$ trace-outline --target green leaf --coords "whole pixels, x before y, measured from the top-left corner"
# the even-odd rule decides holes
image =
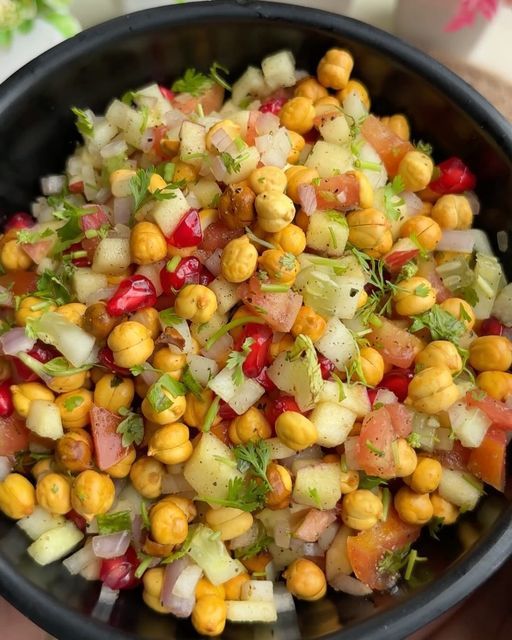
[[[65,409],[69,412],[71,412],[76,408],[82,405],[84,401],[83,397],[79,395],[75,395],[65,399],[64,403]]]
[[[232,92],[232,86],[217,72],[221,71],[226,74],[229,74],[229,70],[225,67],[216,62],[214,62],[210,69],[210,76],[212,80],[221,86],[228,91]]]
[[[140,513],[144,529],[150,530],[151,526],[151,524],[148,512],[147,506],[144,500],[142,500],[140,504]]]
[[[198,97],[213,85],[213,80],[202,73],[197,71],[193,68],[189,68],[185,72],[183,76],[175,81],[172,86],[172,91],[180,93],[188,93],[193,96]]]
[[[401,213],[399,208],[404,204],[403,198],[399,197],[399,194],[405,190],[405,186],[403,180],[400,176],[396,176],[391,183],[388,183],[384,189],[384,197],[385,213],[387,218],[393,221],[399,220]]]
[[[181,381],[185,386],[196,398],[201,399],[202,395],[203,388],[197,381],[194,377],[188,365],[187,365],[181,376]]]
[[[415,432],[411,432],[411,433],[406,439],[409,445],[414,448],[417,449],[417,448],[421,448],[421,438],[420,434]]]
[[[232,371],[232,378],[235,385],[239,386],[244,383],[245,377],[243,370],[243,365],[251,351],[251,347],[254,342],[253,338],[249,337],[245,339],[240,352],[236,351],[231,351],[227,358],[226,367]]]
[[[241,168],[242,155],[237,155],[239,156],[234,157],[227,152],[220,153],[220,158],[229,174],[238,173]]]
[[[76,125],[79,132],[84,136],[88,136],[92,135],[94,127],[93,121],[90,115],[83,110],[77,107],[72,107],[71,110],[76,117]]]
[[[98,526],[99,535],[105,535],[123,531],[131,531],[131,520],[129,510],[122,511],[108,514],[98,514],[96,518]]]
[[[433,340],[449,340],[456,343],[461,336],[466,332],[466,325],[436,304],[428,311],[413,318],[413,322],[409,330],[411,334],[425,328],[429,329]]]
[[[234,455],[239,464],[238,465],[239,471],[244,472],[250,470],[250,472],[260,478],[269,492],[272,488],[267,477],[267,468],[271,460],[271,454],[270,449],[266,441],[262,439],[256,442],[250,441],[245,444],[238,445],[233,450]]]
[[[262,485],[253,478],[246,479],[238,477],[229,481],[227,496],[225,499],[210,497],[199,497],[198,500],[229,507],[237,508],[247,512],[251,512],[264,507],[265,497],[267,492],[266,487]]]
[[[166,326],[176,326],[182,322],[182,318],[177,315],[173,306],[170,308],[166,309],[159,312],[159,317],[161,322]]]
[[[154,172],[154,167],[150,167],[146,169],[141,168],[137,170],[136,175],[131,178],[129,184],[134,203],[134,211],[136,212],[142,205],[146,197],[151,177]]]
[[[431,144],[423,141],[424,140],[418,140],[415,144],[416,149],[422,153],[423,153],[429,156],[432,156],[433,152],[433,148]]]
[[[187,555],[191,548],[193,539],[197,528],[197,526],[193,525],[189,528],[187,536],[181,545],[179,549],[174,551],[170,554],[164,559],[163,558],[162,564],[169,564]]]
[[[17,239],[18,243],[23,244],[34,244],[46,238],[51,237],[55,235],[55,231],[49,228],[42,231],[33,231],[29,229],[21,229],[17,234]]]
[[[208,350],[222,337],[226,334],[233,329],[250,323],[261,324],[266,324],[265,320],[257,316],[245,316],[241,317],[238,317],[224,325],[211,336],[208,340],[205,346],[205,349]]]
[[[64,357],[60,356],[42,364],[42,370],[47,374],[53,377],[58,377],[75,375],[75,374],[90,370],[94,366],[92,363],[83,365],[80,367],[73,367]]]
[[[245,547],[241,547],[236,549],[234,553],[236,559],[247,560],[267,550],[270,545],[274,542],[274,539],[266,534],[265,532],[262,532],[256,540],[252,544]]]
[[[209,432],[218,413],[220,403],[220,399],[217,395],[212,402],[208,410],[205,415],[204,421],[202,427],[202,432]]]
[[[148,555],[142,552],[137,552],[137,556],[140,562],[135,571],[133,575],[137,578],[141,578],[148,568],[150,568],[155,559],[155,556]]]
[[[123,406],[119,411],[120,415],[125,417],[124,418],[117,427],[116,432],[122,435],[122,443],[123,447],[128,447],[133,444],[140,445],[144,437],[144,424],[142,416],[129,410]]]
[[[394,551],[386,551],[382,558],[378,564],[378,570],[384,573],[391,574],[398,574],[407,563],[408,556],[410,551],[410,544]]]
[[[65,274],[61,275],[47,269],[42,274],[38,279],[37,284],[37,296],[46,299],[53,300],[59,307],[72,301],[73,298],[70,292],[70,284],[69,279]]]
[[[151,406],[155,412],[159,413],[168,409],[172,406],[174,399],[178,396],[184,396],[186,393],[186,387],[181,383],[175,380],[169,373],[165,373],[149,388],[146,397]],[[165,390],[168,394],[164,393]]]
[[[388,485],[386,480],[376,476],[367,475],[365,472],[361,471],[359,473],[359,483],[358,487],[361,489],[368,489],[370,490],[382,485]]]
[[[306,363],[308,377],[311,395],[315,400],[323,387],[323,380],[316,350],[310,337],[300,333],[295,340],[294,346],[287,353],[286,357],[288,361],[292,361],[300,359]]]
[[[428,526],[430,536],[436,540],[439,540],[438,534],[444,524],[444,518],[437,516],[433,516],[431,520],[429,521]]]

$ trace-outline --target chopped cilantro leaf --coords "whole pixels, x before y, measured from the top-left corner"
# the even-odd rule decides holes
[[[197,71],[193,68],[189,68],[185,72],[183,76],[175,81],[172,86],[172,91],[180,93],[188,93],[193,96],[197,97],[203,93],[212,86],[213,80],[202,73]]]
[[[133,444],[140,445],[144,437],[144,424],[142,416],[132,412],[124,406],[119,409],[119,414],[125,418],[119,423],[116,432],[122,435],[122,443],[123,447],[127,447]]]
[[[92,118],[87,111],[85,111],[77,107],[72,107],[71,110],[76,117],[76,125],[79,132],[84,136],[88,136],[92,135],[94,126]]]
[[[228,356],[226,364],[226,367],[232,371],[232,378],[235,385],[239,386],[244,383],[245,378],[243,370],[243,365],[250,353],[251,347],[254,342],[253,338],[249,337],[245,339],[240,351],[232,351]]]

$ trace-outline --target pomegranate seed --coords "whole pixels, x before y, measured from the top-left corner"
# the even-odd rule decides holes
[[[180,221],[177,227],[171,237],[167,239],[168,244],[177,248],[190,247],[199,245],[202,240],[202,232],[199,215],[197,209],[191,209]]]
[[[102,559],[100,570],[100,580],[112,590],[121,590],[134,588],[140,583],[140,579],[135,577],[135,572],[140,563],[133,547],[129,547],[125,554],[116,558],[106,559]]]
[[[84,182],[82,181],[75,181],[77,182],[69,183],[69,191],[72,193],[83,193],[84,189]]]
[[[335,369],[334,363],[329,359],[321,354],[317,354],[323,380],[327,380],[330,379],[332,373]]]
[[[199,284],[206,286],[208,286],[215,278],[215,277],[203,264],[202,266],[199,277]]]
[[[223,420],[232,420],[237,417],[238,414],[224,401],[221,401],[219,407],[218,416]]]
[[[398,370],[393,370],[385,374],[381,382],[377,388],[384,388],[393,392],[397,397],[399,402],[403,402],[407,398],[409,384],[414,374],[409,370],[404,370],[396,369]]]
[[[0,384],[0,417],[7,417],[12,414],[13,410],[12,395],[10,389],[10,381],[6,381]]]
[[[436,169],[438,176],[430,183],[429,188],[433,191],[440,194],[456,194],[471,190],[476,186],[476,177],[460,158],[452,157],[437,165]]]
[[[130,376],[131,374],[130,370],[119,366],[115,364],[114,360],[113,353],[109,347],[105,346],[99,350],[98,355],[99,362],[112,371],[112,372],[125,377]]]
[[[175,96],[174,92],[166,87],[162,86],[164,85],[159,85],[158,87],[160,92],[162,96],[170,102],[174,100]]]
[[[79,223],[82,231],[97,230],[106,225],[110,225],[110,221],[108,216],[101,206],[92,205],[94,206],[87,206],[87,210],[92,211],[84,215],[79,218]]]
[[[368,388],[367,391],[371,406],[373,407],[374,402],[378,392],[378,389],[374,388]]]
[[[275,115],[279,114],[283,106],[287,101],[287,99],[283,97],[272,97],[264,102],[260,107],[259,110],[262,113],[270,113]]]
[[[251,345],[247,356],[243,364],[243,371],[246,376],[253,378],[258,376],[267,362],[269,350],[273,333],[272,329],[266,325],[250,323],[244,326],[234,343],[234,349],[240,352],[246,339],[252,339],[253,341]]]
[[[286,411],[293,411],[301,413],[300,409],[292,396],[283,395],[278,398],[268,403],[266,410],[266,416],[271,426],[274,426],[275,422],[279,416]]]
[[[268,376],[267,367],[264,367],[261,371],[258,376],[255,377],[255,380],[269,393],[277,390],[276,386],[273,382]]]
[[[494,317],[490,317],[483,321],[479,333],[481,336],[490,335],[495,335],[502,336],[505,328],[505,327],[498,319]]]
[[[65,514],[66,519],[74,523],[76,527],[82,531],[86,530],[87,523],[85,519],[73,509]]]
[[[187,257],[180,260],[174,271],[169,271],[166,264],[160,272],[160,280],[162,288],[166,293],[180,290],[185,284],[196,284],[200,283],[200,279],[202,268],[200,261],[195,257]]]
[[[45,363],[55,358],[60,356],[60,354],[55,347],[46,344],[40,341],[37,341],[32,349],[26,353],[40,362]],[[17,382],[32,382],[38,380],[39,376],[36,374],[20,360],[13,356],[11,362],[14,368],[15,376]]]
[[[24,212],[15,212],[9,219],[6,223],[4,228],[6,232],[12,229],[23,229],[32,227],[35,223],[34,219],[28,213]]]
[[[136,274],[121,281],[116,291],[107,303],[106,307],[108,313],[112,316],[117,317],[127,313],[133,312],[143,308],[153,307],[157,299],[156,291],[152,282],[145,276]]]

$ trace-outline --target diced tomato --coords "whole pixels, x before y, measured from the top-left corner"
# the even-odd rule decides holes
[[[237,417],[236,413],[229,404],[222,400],[220,401],[218,415],[223,420],[232,420]]]
[[[384,164],[389,175],[393,177],[397,174],[399,165],[404,156],[410,151],[414,149],[413,145],[408,141],[403,140],[377,118],[370,114],[365,120],[361,128],[362,135],[375,150]]]
[[[382,356],[387,363],[405,369],[411,366],[415,357],[421,349],[421,341],[416,337],[384,317],[379,317],[381,325],[375,328],[366,336],[372,346],[379,350]]]
[[[255,380],[269,393],[277,390],[277,387],[269,377],[267,371],[267,367],[264,367],[261,371],[258,376],[255,377]]]
[[[117,463],[126,456],[128,450],[122,444],[122,438],[121,434],[117,433],[117,428],[122,420],[122,417],[112,413],[106,409],[93,405],[90,412],[91,422],[91,430],[93,435],[96,463],[100,470],[105,470]]]
[[[402,369],[395,369],[386,373],[377,387],[377,389],[383,388],[393,392],[396,395],[399,402],[404,402],[408,394],[408,388],[414,373],[410,370]],[[369,389],[368,392],[373,391],[376,396],[376,391]],[[373,403],[374,398],[372,400]]]
[[[186,93],[179,94],[173,99],[172,104],[173,107],[185,114],[189,114],[193,112],[199,104],[202,106],[204,114],[207,115],[214,111],[219,111],[223,103],[224,93],[224,88],[216,83],[214,83],[200,95],[196,97]]]
[[[357,456],[357,460],[362,469],[369,475],[373,475],[385,477],[389,477],[393,475],[395,466],[392,448],[392,444],[396,437],[395,431],[390,416],[385,407],[381,407],[365,416],[359,437],[359,446]]]
[[[316,509],[310,509],[307,513],[305,517],[293,533],[293,537],[308,542],[316,542],[320,536],[330,524],[336,521],[336,513],[334,510],[328,511],[323,511]]]
[[[390,417],[395,434],[399,437],[407,437],[412,431],[413,417],[413,413],[409,408],[402,404],[396,403],[385,405],[385,408]]]
[[[429,185],[429,189],[439,194],[455,194],[474,189],[476,185],[476,177],[460,158],[452,157],[440,163],[435,167],[434,174],[436,177]]]
[[[79,222],[81,229],[85,232],[89,230],[97,230],[106,225],[110,225],[110,220],[104,209],[99,205],[87,205],[83,208],[91,212],[80,217]]]
[[[19,358],[13,356],[9,358],[12,365],[13,377],[13,381],[17,383],[22,382],[32,382],[38,380],[39,376],[23,363]],[[45,344],[38,340],[32,348],[26,353],[36,359],[40,362],[45,363],[54,358],[60,356],[60,354],[55,347]]]
[[[449,451],[436,451],[435,454],[436,459],[438,459],[442,466],[452,470],[462,471],[466,471],[470,453],[470,449],[466,448],[456,439],[453,443],[453,448]]]
[[[25,253],[30,257],[35,264],[40,264],[43,259],[47,257],[52,248],[54,244],[54,239],[47,239],[45,240],[41,240],[37,242],[24,244],[20,244],[20,246]]]
[[[6,288],[11,287],[11,290],[14,295],[20,296],[36,290],[37,286],[37,281],[39,277],[36,272],[28,271],[10,271],[9,273],[0,276],[0,285]]]
[[[477,407],[485,413],[492,422],[493,426],[506,430],[512,430],[512,408],[508,407],[505,403],[485,395],[481,399],[479,391],[469,391],[466,396],[466,401],[468,405]]]
[[[258,376],[267,362],[268,354],[273,334],[272,330],[269,326],[261,324],[249,323],[243,327],[243,330],[238,334],[234,343],[234,349],[239,352],[242,348],[244,343],[247,339],[253,340],[249,349],[248,354],[243,364],[243,371],[246,376],[253,378]]]
[[[405,523],[399,518],[394,508],[390,505],[387,520],[383,522],[379,522],[370,529],[361,532],[355,536],[349,536],[347,540],[347,550],[350,563],[357,578],[374,590],[385,590],[391,588],[396,582],[396,574],[392,575],[379,571],[379,564],[386,552],[394,552],[414,542],[419,536],[421,528],[417,526]]]
[[[497,428],[490,428],[486,434],[481,444],[478,448],[471,449],[467,465],[468,470],[486,483],[492,486],[498,490],[503,492],[505,485],[505,465],[506,459],[507,437],[505,432]]]
[[[295,400],[292,396],[283,395],[278,398],[269,402],[266,407],[265,414],[272,427],[280,415],[286,411],[290,411],[301,412]]]
[[[393,246],[392,248],[383,258],[386,268],[391,274],[397,274],[400,270],[408,261],[412,260],[418,256],[419,250],[409,238],[400,238]]]
[[[283,96],[279,97],[277,96],[268,98],[260,107],[259,110],[262,113],[271,113],[275,115],[278,115],[287,100],[287,98]]]
[[[170,89],[162,85],[158,85],[159,90],[162,96],[170,102],[172,102],[175,97],[175,93]]]
[[[317,354],[318,364],[319,362],[322,378],[325,380],[329,380],[332,374],[335,370],[335,365],[330,359],[325,356],[321,354]]]
[[[10,216],[4,226],[4,231],[7,232],[12,229],[16,229],[16,230],[29,228],[33,226],[35,222],[31,215],[25,212],[16,212]]]
[[[5,417],[0,417],[0,456],[10,456],[20,451],[26,450],[28,446],[30,432],[25,425],[25,421],[15,414]]]
[[[72,193],[82,193],[84,190],[84,182],[82,181],[69,182],[69,191]]]
[[[230,229],[221,222],[214,222],[207,227],[204,231],[202,241],[200,248],[209,253],[213,253],[217,248],[222,249],[232,240],[244,234],[243,229]]]
[[[505,326],[496,318],[492,316],[483,321],[478,331],[479,336],[492,335],[496,335],[500,336],[504,334]]]
[[[246,133],[245,138],[245,142],[250,146],[254,146],[256,137],[258,137],[256,126],[258,120],[260,115],[260,111],[250,111],[248,119]]]
[[[259,283],[255,278],[251,278],[248,284],[244,283],[238,288],[238,292],[244,303],[256,314],[264,318],[267,323],[276,331],[286,332],[290,331],[302,305],[302,296],[290,290],[284,293],[261,293]]]
[[[318,185],[314,185],[315,189],[318,210],[335,210],[344,211],[350,209],[359,204],[360,185],[357,176],[351,172],[328,178],[322,178]]]

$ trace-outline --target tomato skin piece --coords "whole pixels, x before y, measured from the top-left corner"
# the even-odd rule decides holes
[[[243,327],[242,331],[238,335],[234,342],[234,350],[240,352],[246,339],[251,339],[253,342],[249,348],[247,357],[246,357],[242,367],[244,374],[251,378],[257,378],[260,374],[267,362],[269,349],[270,347],[273,333],[270,326],[252,323],[249,323]]]
[[[377,118],[370,114],[365,120],[361,128],[362,135],[375,150],[384,164],[387,172],[393,178],[398,172],[398,168],[401,161],[406,154],[414,149],[413,145],[408,141],[403,140],[392,131]]]
[[[0,285],[6,288],[12,286],[12,294],[20,296],[35,291],[37,287],[37,282],[39,277],[37,273],[29,271],[10,271],[9,273],[0,276]]]
[[[479,399],[479,391],[477,397],[475,397],[475,393],[471,391],[466,394],[466,401],[468,405],[476,407],[482,410],[492,422],[493,426],[505,430],[512,430],[512,409],[502,402],[494,399],[486,395],[483,399]]]
[[[207,227],[204,231],[201,244],[200,245],[200,249],[211,254],[217,249],[222,249],[232,240],[239,237],[244,233],[243,229],[230,229],[221,222],[214,222]]]
[[[266,407],[265,411],[265,415],[271,426],[274,426],[275,422],[279,416],[286,411],[294,411],[300,413],[300,410],[295,400],[292,396],[282,395],[281,396],[269,402]]]
[[[398,274],[403,266],[408,262],[413,259],[417,257],[419,253],[419,249],[411,249],[405,250],[392,251],[384,257],[384,260],[386,268],[391,274]]]
[[[224,88],[214,82],[210,87],[205,90],[202,94],[196,97],[188,93],[178,93],[171,103],[173,107],[185,114],[190,114],[195,110],[198,104],[202,106],[204,114],[207,115],[213,111],[218,111],[222,107],[224,95]]]
[[[421,527],[404,523],[398,516],[393,506],[389,506],[387,521],[379,522],[370,529],[361,532],[354,536],[349,536],[347,540],[347,551],[349,560],[356,577],[371,588],[377,590],[385,590],[393,587],[398,576],[379,572],[378,565],[385,553],[396,551],[412,543],[420,536]]]
[[[467,471],[467,465],[471,450],[464,447],[458,440],[454,440],[452,451],[436,451],[433,457],[439,460],[443,467],[445,467],[451,470],[463,471]]]
[[[421,349],[421,341],[415,336],[406,331],[385,318],[380,317],[381,326],[373,328],[371,333],[366,336],[372,346],[378,349],[386,362],[397,367],[404,369],[408,369],[413,364],[414,359]]]
[[[359,447],[357,455],[357,460],[362,469],[369,475],[384,477],[391,477],[394,473],[395,467],[392,449],[392,444],[396,437],[390,415],[384,406],[365,415],[359,437]]]
[[[506,433],[502,430],[497,428],[490,428],[486,434],[481,444],[478,448],[471,449],[467,465],[468,470],[478,478],[502,492],[504,491],[506,478],[505,469],[507,441]]]
[[[384,406],[390,417],[395,434],[399,437],[407,437],[412,432],[413,414],[409,408],[402,404],[398,403],[395,403]]]
[[[15,414],[12,414],[7,417],[0,417],[0,456],[10,456],[20,451],[24,451],[28,448],[30,432],[25,425],[24,421]]]
[[[261,293],[260,284],[254,276],[249,282],[241,284],[238,289],[238,293],[246,305],[257,315],[262,317],[268,325],[277,331],[286,332],[290,331],[302,305],[302,296],[290,290],[285,293]]]
[[[123,458],[127,455],[128,449],[122,445],[122,438],[121,434],[117,433],[117,428],[123,418],[103,408],[94,405],[90,411],[91,423],[91,428],[94,444],[96,462],[99,469],[103,471],[118,463]]]
[[[344,211],[359,205],[360,195],[360,186],[357,176],[351,172],[328,178],[322,178],[318,185],[314,185],[316,196],[318,210],[333,210]]]
[[[429,185],[429,189],[439,194],[454,194],[461,193],[472,190],[476,185],[476,177],[459,157],[450,157],[437,165],[434,172],[437,176]]]

